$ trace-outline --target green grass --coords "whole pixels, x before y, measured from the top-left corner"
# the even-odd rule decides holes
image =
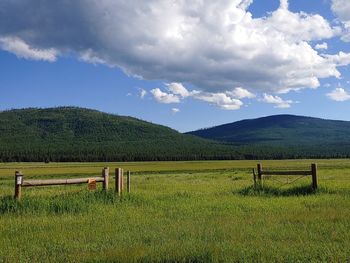
[[[350,256],[350,160],[300,160],[296,161],[264,161],[263,166],[275,169],[284,168],[307,169],[311,162],[317,162],[319,167],[319,188],[315,193],[309,189],[311,178],[304,178],[291,185],[284,186],[272,180],[265,181],[263,190],[255,191],[252,187],[251,169],[257,164],[253,161],[171,162],[127,163],[12,163],[0,164],[0,262],[349,262]],[[31,188],[24,188],[22,202],[12,200],[15,169],[21,169],[27,178],[55,178],[82,177],[99,174],[104,166],[119,167],[132,170],[132,193],[119,197],[114,194],[112,180],[109,192],[104,193],[100,188],[96,191],[88,191],[86,185]]]

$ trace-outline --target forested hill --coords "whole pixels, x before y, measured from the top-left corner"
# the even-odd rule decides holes
[[[232,159],[276,159],[299,158],[331,158],[350,157],[350,122],[334,121],[287,115],[274,116],[252,120],[246,120],[186,134],[182,134],[172,129],[133,118],[108,114],[94,110],[71,107],[57,107],[59,108],[39,109],[35,108],[5,111],[0,112],[0,162],[23,161],[138,161],[183,160]]]
[[[316,147],[329,146],[343,148],[347,147],[350,153],[350,122],[329,120],[308,117],[289,115],[277,115],[257,119],[245,120],[187,133],[204,138],[228,142],[238,145],[257,145],[280,146],[299,146]]]
[[[58,108],[38,109],[34,108],[6,111],[0,112],[0,161],[4,162],[11,161],[129,161],[152,160],[185,160],[208,159],[222,159],[240,158],[233,147],[199,138],[191,135],[184,135],[172,129],[133,118],[113,115],[87,109],[71,107],[60,107]]]

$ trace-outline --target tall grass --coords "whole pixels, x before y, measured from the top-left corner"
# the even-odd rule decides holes
[[[150,173],[149,166],[156,168],[156,163],[141,163],[139,167],[133,164],[139,172],[132,177],[132,194],[119,197],[115,195],[112,188],[106,193],[101,190],[89,191],[83,186],[24,188],[22,202],[15,202],[12,197],[13,193],[13,176],[1,176],[0,209],[0,262],[348,262],[350,257],[349,247],[350,243],[350,162],[344,162],[338,161],[322,161],[319,179],[319,188],[316,192],[312,191],[310,178],[306,178],[293,185],[282,186],[271,181],[266,181],[262,190],[256,191],[252,188],[251,162],[206,162],[197,170],[188,170],[188,163],[169,163],[168,167],[160,162],[160,170],[174,171],[170,174],[163,172]],[[73,164],[85,169],[79,176],[73,166],[66,174],[60,172],[58,163],[49,177],[79,177],[87,171],[92,174],[106,164],[89,169],[89,164]],[[304,166],[312,161],[298,163],[290,161],[289,166]],[[269,165],[284,167],[287,163],[272,161]],[[142,173],[142,167],[146,167],[147,174]],[[37,178],[45,178],[43,174]]]
[[[43,198],[39,196],[31,197],[25,197],[19,202],[15,200],[12,196],[5,196],[0,199],[0,214],[15,214],[19,215],[28,214],[64,214],[69,213],[74,214],[87,212],[91,205],[102,205],[111,204],[115,205],[119,202],[128,200],[131,198],[120,198],[112,191],[105,192],[100,190],[92,193],[86,192],[86,190],[75,193],[71,193],[69,192],[48,198]]]

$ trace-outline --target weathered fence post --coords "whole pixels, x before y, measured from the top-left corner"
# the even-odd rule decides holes
[[[262,166],[259,162],[259,164],[257,164],[257,168],[258,176],[259,187],[262,187]]]
[[[312,164],[311,166],[312,180],[312,186],[313,190],[316,190],[318,186],[317,183],[317,166],[316,164]]]
[[[117,195],[121,195],[122,187],[121,188],[122,179],[121,179],[123,175],[121,174],[123,173],[121,168],[116,168],[115,171],[115,192],[119,194]]]
[[[257,187],[256,178],[255,170],[253,167],[253,177],[254,185],[254,189],[258,188]]]
[[[15,194],[14,198],[17,200],[20,200],[21,198],[21,194],[23,179],[23,175],[21,171],[16,171],[15,174]]]
[[[124,169],[121,169],[121,178],[120,176],[121,184],[120,182],[121,186],[121,192],[123,192],[124,188]]]
[[[109,167],[106,167],[102,169],[102,176],[104,179],[103,184],[103,188],[105,191],[108,190],[109,184]]]
[[[127,171],[127,192],[130,193],[131,191],[131,172],[129,171]]]

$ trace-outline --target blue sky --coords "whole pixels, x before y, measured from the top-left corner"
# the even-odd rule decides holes
[[[346,0],[280,0],[255,1],[243,0],[195,1],[189,4],[182,0],[166,3],[160,0],[144,1],[130,1],[126,4],[122,1],[66,1],[66,7],[50,1],[29,1],[19,0],[5,2],[0,7],[0,27],[0,110],[30,107],[77,106],[91,108],[115,114],[132,116],[155,123],[166,125],[181,131],[188,131],[249,118],[278,114],[293,114],[335,119],[349,120],[350,102],[350,1]]]

